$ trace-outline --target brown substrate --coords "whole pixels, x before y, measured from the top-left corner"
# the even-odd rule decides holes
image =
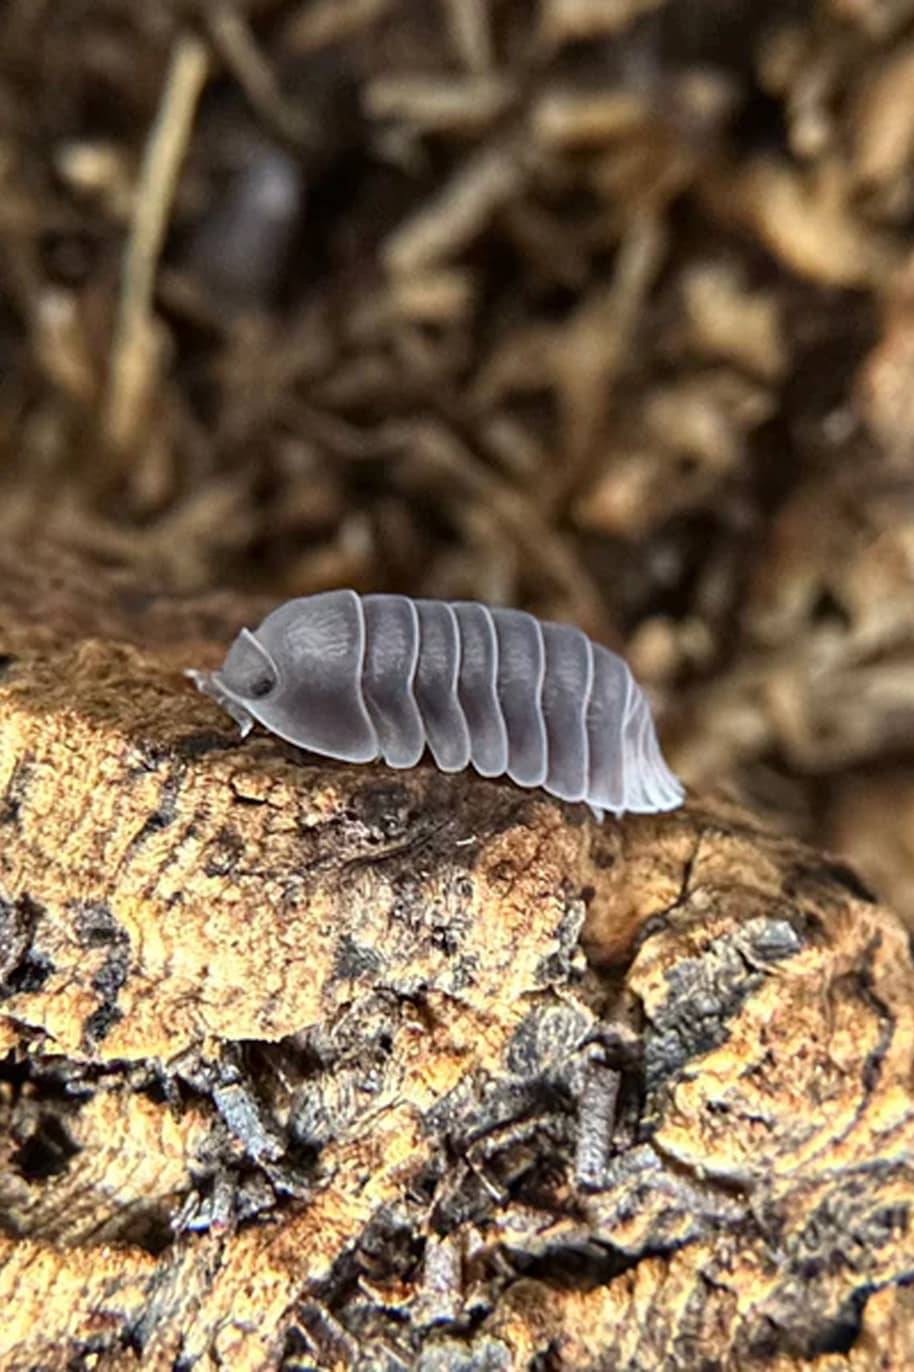
[[[214,663],[251,602],[143,595],[125,579],[43,551],[4,556],[0,577],[0,946],[3,950],[0,1093],[0,1366],[6,1369],[141,1368],[496,1369],[845,1368],[912,1366],[914,965],[904,925],[835,860],[764,830],[745,812],[698,794],[672,815],[595,824],[585,809],[470,776],[327,765],[257,733],[246,739],[180,672]]]

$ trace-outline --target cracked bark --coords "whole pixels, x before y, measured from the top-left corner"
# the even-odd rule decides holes
[[[181,677],[183,667],[215,664],[231,634],[265,608],[230,596],[172,600],[71,560],[4,552],[0,569],[0,1104],[0,1367],[516,1369],[798,1367],[902,1368],[914,1365],[913,966],[905,929],[838,863],[758,828],[748,814],[698,798],[673,815],[594,824],[585,810],[479,778],[329,765],[259,734],[241,744],[230,721]]]

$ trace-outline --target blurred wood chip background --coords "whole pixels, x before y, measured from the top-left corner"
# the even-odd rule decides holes
[[[913,1367],[912,954],[914,881],[914,0],[168,0],[7,0],[0,11],[0,1184],[0,1368],[576,1369]],[[583,811],[475,778],[322,766],[257,733],[247,741],[180,674],[218,661],[231,635],[278,599],[334,586],[492,600],[573,622],[628,657],[651,693],[669,756],[690,787],[690,806],[672,816],[594,826]]]

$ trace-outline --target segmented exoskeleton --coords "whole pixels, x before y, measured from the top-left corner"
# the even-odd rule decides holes
[[[218,672],[190,672],[197,685],[224,705],[247,731],[254,721],[303,749],[359,764],[380,758],[393,769],[415,767],[427,746],[438,768],[450,773],[471,766],[484,777],[506,775],[522,787],[540,787],[565,801],[585,801],[597,812],[658,812],[677,807],[684,792],[660,753],[647,699],[623,659],[567,625],[539,621],[524,612],[468,602],[448,602],[339,590],[288,601],[269,614],[255,631],[241,630]]]

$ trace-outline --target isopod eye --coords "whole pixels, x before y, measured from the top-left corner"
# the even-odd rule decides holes
[[[250,631],[243,629],[232,644],[219,675],[227,690],[241,699],[262,699],[270,694],[278,685],[278,674],[270,656]]]

